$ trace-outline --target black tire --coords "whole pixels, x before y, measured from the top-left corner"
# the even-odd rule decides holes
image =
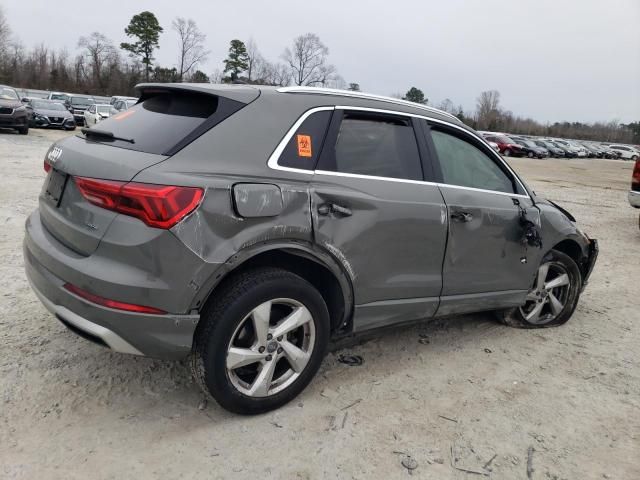
[[[203,390],[211,395],[223,408],[236,413],[249,415],[263,413],[280,407],[295,398],[309,383],[316,373],[326,353],[330,335],[330,322],[327,307],[320,293],[306,280],[286,270],[275,268],[260,268],[238,274],[213,295],[205,307],[195,334],[191,358],[192,373]],[[315,329],[315,341],[308,362],[295,381],[279,392],[260,397],[249,396],[242,392],[232,383],[226,367],[227,349],[240,324],[254,308],[269,300],[281,298],[293,299],[304,305],[310,311]]]
[[[568,321],[571,317],[577,306],[582,285],[582,277],[579,268],[573,259],[567,255],[557,250],[551,250],[542,260],[541,264],[548,263],[555,264],[563,269],[569,277],[570,281],[567,297],[562,310],[553,320],[545,323],[531,323],[525,317],[522,310],[524,306],[498,311],[496,313],[498,320],[506,325],[513,327],[530,329],[535,328],[544,328],[560,326]]]
[[[528,158],[532,158],[534,157],[534,153],[532,152],[528,152],[527,155]]]
[[[29,127],[28,126],[24,126],[17,129],[18,133],[22,135],[27,135],[29,131]]]
[[[508,148],[504,150],[503,155],[507,157],[509,157],[511,154],[510,148],[509,150]]]

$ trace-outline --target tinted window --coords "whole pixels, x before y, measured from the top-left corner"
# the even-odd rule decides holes
[[[312,114],[304,121],[287,144],[280,157],[278,163],[281,166],[309,170],[314,170],[321,150],[328,124],[333,111],[320,111]]]
[[[458,137],[442,131],[432,130],[431,134],[441,168],[444,183],[454,185],[510,193],[514,192],[511,180],[489,156],[472,144]]]
[[[416,139],[411,121],[402,117],[384,116],[368,116],[355,113],[346,113],[341,123],[335,147],[335,154],[329,165],[323,165],[322,169],[347,173],[382,177],[417,180],[423,179]]]
[[[112,116],[100,123],[99,130],[109,131],[116,137],[132,139],[135,143],[118,140],[111,140],[95,136],[91,140],[133,150],[159,154],[165,153],[177,144],[204,122],[207,118],[215,113],[218,105],[218,97],[204,94],[175,92],[167,93],[163,92],[149,98],[129,109]]]

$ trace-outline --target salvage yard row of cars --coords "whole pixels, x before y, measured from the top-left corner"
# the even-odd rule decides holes
[[[17,130],[21,134],[27,135],[30,127],[47,128],[58,128],[68,130],[74,130],[78,125],[90,127],[107,118],[111,115],[127,109],[134,105],[138,99],[133,97],[114,96],[109,98],[103,98],[57,92],[50,92],[46,98],[32,97],[20,97],[15,89],[9,86],[0,85],[0,128],[8,128]]]
[[[504,156],[511,156],[535,158],[601,158],[630,160],[634,161],[640,158],[640,146],[625,145],[587,141],[537,137],[526,135],[516,135],[485,131],[480,133],[490,144],[494,149]]]

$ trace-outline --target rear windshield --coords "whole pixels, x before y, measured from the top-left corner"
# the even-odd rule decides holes
[[[163,154],[176,145],[217,111],[218,103],[218,97],[210,95],[188,92],[163,92],[155,95],[128,109],[118,113],[101,122],[97,129],[110,132],[117,138],[133,140],[129,141],[92,136],[89,140],[104,143],[131,150],[157,154]]]

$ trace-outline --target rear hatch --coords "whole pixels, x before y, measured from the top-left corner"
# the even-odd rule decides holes
[[[70,137],[52,146],[45,156],[45,168],[48,172],[39,199],[41,221],[47,230],[60,242],[77,253],[87,256],[94,252],[118,212],[98,206],[79,187],[83,178],[98,179],[116,185],[122,185],[132,180],[140,171],[165,160],[259,96],[258,90],[247,87],[232,88],[185,85],[148,84],[139,86],[140,102],[131,108],[99,123],[95,128],[83,129],[83,134]]]

